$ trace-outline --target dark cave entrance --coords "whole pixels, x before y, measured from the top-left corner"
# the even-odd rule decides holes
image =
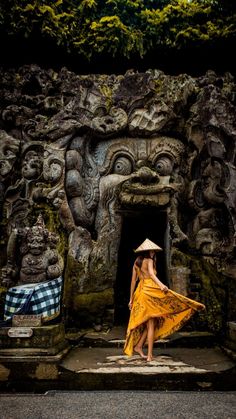
[[[122,226],[120,246],[119,250],[117,274],[115,286],[115,324],[120,325],[127,324],[129,316],[128,304],[129,300],[130,286],[132,272],[132,268],[136,255],[133,250],[136,248],[147,238],[153,241],[162,247],[165,251],[157,253],[157,274],[162,282],[168,284],[167,276],[167,271],[169,255],[169,226],[166,211],[147,211],[139,213],[135,212],[129,213],[124,213]]]

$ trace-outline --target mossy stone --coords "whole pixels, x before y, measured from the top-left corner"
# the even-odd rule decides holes
[[[98,318],[102,322],[106,309],[114,305],[114,292],[113,288],[109,288],[102,291],[84,294],[79,294],[74,297],[73,302],[73,311],[76,312],[76,319],[80,324],[85,326],[93,324],[98,322]]]

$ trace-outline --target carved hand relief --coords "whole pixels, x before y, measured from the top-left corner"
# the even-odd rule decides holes
[[[43,173],[44,181],[48,183],[48,182],[52,185],[59,183],[64,173],[64,168],[65,164],[64,161],[64,152],[55,148],[49,147],[45,147],[45,149],[43,157]]]
[[[150,109],[138,109],[133,112],[130,116],[129,121],[129,128],[130,132],[146,134],[154,133],[158,131],[165,126],[168,121],[172,119],[174,115],[172,110],[163,102],[159,101],[159,102],[151,104]]]

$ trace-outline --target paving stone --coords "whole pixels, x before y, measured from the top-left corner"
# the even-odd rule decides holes
[[[119,348],[79,348],[73,348],[60,365],[64,368],[77,373],[81,372],[94,373],[105,373],[109,374],[122,372],[123,373],[153,374],[160,373],[189,373],[218,372],[228,370],[234,367],[235,363],[228,358],[219,348],[174,348],[165,349],[165,353],[160,349],[154,349],[154,358],[152,362],[148,362],[137,355],[126,357]]]

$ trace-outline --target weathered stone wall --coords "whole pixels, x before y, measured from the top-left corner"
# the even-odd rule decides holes
[[[220,77],[210,70],[205,76],[193,78],[185,74],[173,77],[156,70],[139,73],[131,71],[123,75],[77,75],[63,68],[59,73],[34,66],[25,66],[0,73],[1,92],[0,143],[1,268],[13,272],[16,283],[22,259],[20,252],[13,256],[12,247],[14,232],[20,233],[35,223],[41,213],[48,229],[61,237],[57,249],[64,261],[64,281],[63,304],[67,324],[79,326],[112,322],[117,265],[123,218],[123,214],[140,212],[144,214],[165,212],[167,217],[166,268],[169,285],[206,304],[208,310],[194,319],[194,327],[219,331],[224,329],[224,322],[234,319],[236,314],[236,266],[235,253],[236,221],[236,161],[235,82],[230,73]],[[6,290],[3,286],[0,291],[3,297]]]

